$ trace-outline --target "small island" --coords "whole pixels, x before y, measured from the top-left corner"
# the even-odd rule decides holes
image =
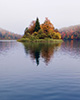
[[[30,26],[26,28],[24,32],[24,34],[22,38],[17,40],[19,42],[61,42],[64,40],[61,39],[61,35],[58,30],[59,29],[55,29],[53,25],[48,18],[46,18],[43,24],[40,24],[39,20],[37,17],[36,21],[32,21],[30,25],[28,25]]]

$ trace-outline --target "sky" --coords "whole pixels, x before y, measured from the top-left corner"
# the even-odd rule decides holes
[[[45,19],[45,17],[48,17],[52,23],[53,23],[54,27],[59,29],[64,27],[73,26],[71,25],[76,25],[80,24],[80,0],[0,0],[0,28],[2,28],[18,34],[24,34],[24,31],[26,27],[28,27],[33,20],[36,20],[37,16],[39,19],[40,23],[43,23]]]

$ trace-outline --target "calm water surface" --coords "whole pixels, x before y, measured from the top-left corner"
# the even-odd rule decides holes
[[[24,43],[24,44],[16,42],[17,41],[0,41],[0,100],[80,100],[80,41],[66,41],[61,44],[59,43],[55,44],[51,43],[52,44],[30,43],[32,44]]]

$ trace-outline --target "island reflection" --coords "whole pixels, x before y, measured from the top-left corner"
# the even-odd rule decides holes
[[[39,65],[39,63],[40,57],[44,59],[45,64],[48,65],[48,64],[53,56],[54,55],[54,51],[55,52],[61,47],[61,43],[23,43],[25,50],[26,54],[30,54],[31,58],[36,61],[36,64]]]

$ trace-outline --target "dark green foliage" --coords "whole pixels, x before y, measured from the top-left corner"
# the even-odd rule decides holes
[[[35,36],[31,35],[30,38],[31,41],[33,41],[37,38]]]
[[[54,36],[56,37],[54,38],[59,39],[59,36],[57,35]]]
[[[44,33],[43,29],[40,29],[38,32],[38,34],[40,34]]]
[[[37,36],[37,34],[39,33],[35,32],[34,31],[33,36]]]
[[[28,29],[28,28],[27,26],[24,32],[25,33]]]
[[[24,32],[24,34],[25,36],[28,32],[29,34],[29,30],[28,27],[27,27]]]
[[[40,29],[40,25],[38,17],[36,20],[35,26],[35,30],[33,31],[38,32]]]
[[[41,33],[43,34],[38,34],[39,39],[45,39],[47,37],[45,33]]]
[[[30,38],[30,33],[28,33],[26,32],[23,36],[22,38]]]
[[[51,38],[51,35],[49,33],[47,37],[50,38]]]

